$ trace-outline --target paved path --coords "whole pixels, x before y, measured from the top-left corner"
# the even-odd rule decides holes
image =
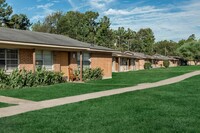
[[[11,116],[19,114],[36,110],[58,106],[66,104],[74,103],[91,99],[93,99],[108,96],[119,94],[123,93],[128,92],[145,89],[155,87],[162,86],[179,82],[193,76],[200,75],[200,71],[197,71],[189,73],[183,75],[171,78],[157,82],[153,83],[141,84],[136,86],[118,89],[109,90],[105,91],[91,93],[74,96],[67,97],[49,100],[41,101],[40,102],[28,103],[21,104],[17,106],[6,107],[4,108],[0,108],[0,118],[5,117]]]
[[[27,100],[15,98],[4,96],[0,96],[0,102],[12,104],[21,104],[32,103],[36,103],[33,101]]]

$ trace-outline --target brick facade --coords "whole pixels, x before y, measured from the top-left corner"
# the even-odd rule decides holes
[[[23,69],[23,68],[29,71],[33,71],[34,69],[33,60],[33,56],[34,50],[32,49],[19,49],[19,69]]]
[[[100,67],[102,69],[103,69],[104,74],[104,78],[111,78],[112,76],[112,54],[110,53],[91,53],[91,68],[95,68]]]
[[[68,63],[69,65],[68,58],[68,52],[66,52],[54,51],[53,54],[53,58],[54,62],[53,60],[54,71],[59,72],[63,72],[64,74],[64,76],[68,76]]]
[[[139,59],[139,70],[143,70],[144,68],[145,60],[143,59]]]
[[[70,52],[58,51],[54,51],[52,52],[53,56],[53,70],[57,72],[63,72],[64,74],[64,76],[68,76],[68,67],[70,67],[74,70],[76,70],[78,69],[77,58],[77,52]],[[112,77],[112,54],[110,53],[103,53],[97,52],[99,53],[91,53],[91,68],[95,68],[99,67],[99,68],[103,69],[104,74],[104,78],[108,78]],[[19,49],[19,68],[21,69],[25,68],[27,70],[34,70],[33,59],[34,50],[32,49]]]
[[[74,69],[72,70],[77,70],[78,69],[77,58],[77,52],[70,52],[69,56],[70,55],[69,57],[70,63],[69,67],[70,65],[70,68]]]

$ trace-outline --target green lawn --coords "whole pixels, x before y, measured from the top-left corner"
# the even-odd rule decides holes
[[[0,102],[0,108],[11,106],[13,105],[5,103]]]
[[[78,83],[69,83],[59,84],[51,86],[32,88],[27,88],[11,90],[0,90],[0,95],[26,99],[31,100],[38,101],[50,99],[63,97],[81,94],[100,91],[119,88],[137,85],[137,84],[149,82],[154,82],[172,77],[196,70],[200,70],[200,66],[188,66],[184,67],[179,67],[164,69],[165,68],[157,69],[147,70],[118,73],[113,73],[113,78],[111,79],[95,81],[92,81],[84,84],[82,83],[76,84]]]
[[[144,90],[126,93],[82,102],[36,111],[31,112],[15,116],[0,119],[0,127],[1,133],[11,133],[42,132],[64,132],[68,133],[75,132],[96,133],[100,132],[105,133],[110,132],[115,133],[122,132],[126,133],[130,132],[143,133],[150,132],[154,133],[178,132],[176,133],[188,132],[195,133],[200,132],[200,76],[196,76],[175,84]]]

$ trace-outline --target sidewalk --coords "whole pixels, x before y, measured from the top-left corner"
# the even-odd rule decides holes
[[[0,118],[16,115],[27,112],[48,108],[62,105],[74,103],[82,101],[104,97],[113,95],[120,94],[128,92],[150,88],[167,85],[179,82],[188,78],[198,75],[200,75],[200,71],[196,71],[189,73],[179,76],[171,78],[157,82],[153,83],[140,84],[136,86],[124,88],[110,90],[98,92],[91,93],[74,96],[67,97],[49,100],[42,101],[38,102],[27,101],[16,106],[12,106],[3,108],[0,108]]]

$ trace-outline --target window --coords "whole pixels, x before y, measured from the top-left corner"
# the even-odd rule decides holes
[[[7,71],[12,71],[12,70],[17,68],[18,66],[18,50],[14,49],[0,49],[0,69],[3,69]]]
[[[0,49],[0,69],[5,69],[5,50],[4,49]]]
[[[83,53],[83,69],[86,68],[90,68],[90,54],[88,53]],[[80,52],[78,52],[77,55],[77,63],[80,68]]]
[[[52,62],[53,58],[52,53],[51,51],[36,51],[36,67],[40,67],[45,68],[48,70],[52,70],[53,60]]]

